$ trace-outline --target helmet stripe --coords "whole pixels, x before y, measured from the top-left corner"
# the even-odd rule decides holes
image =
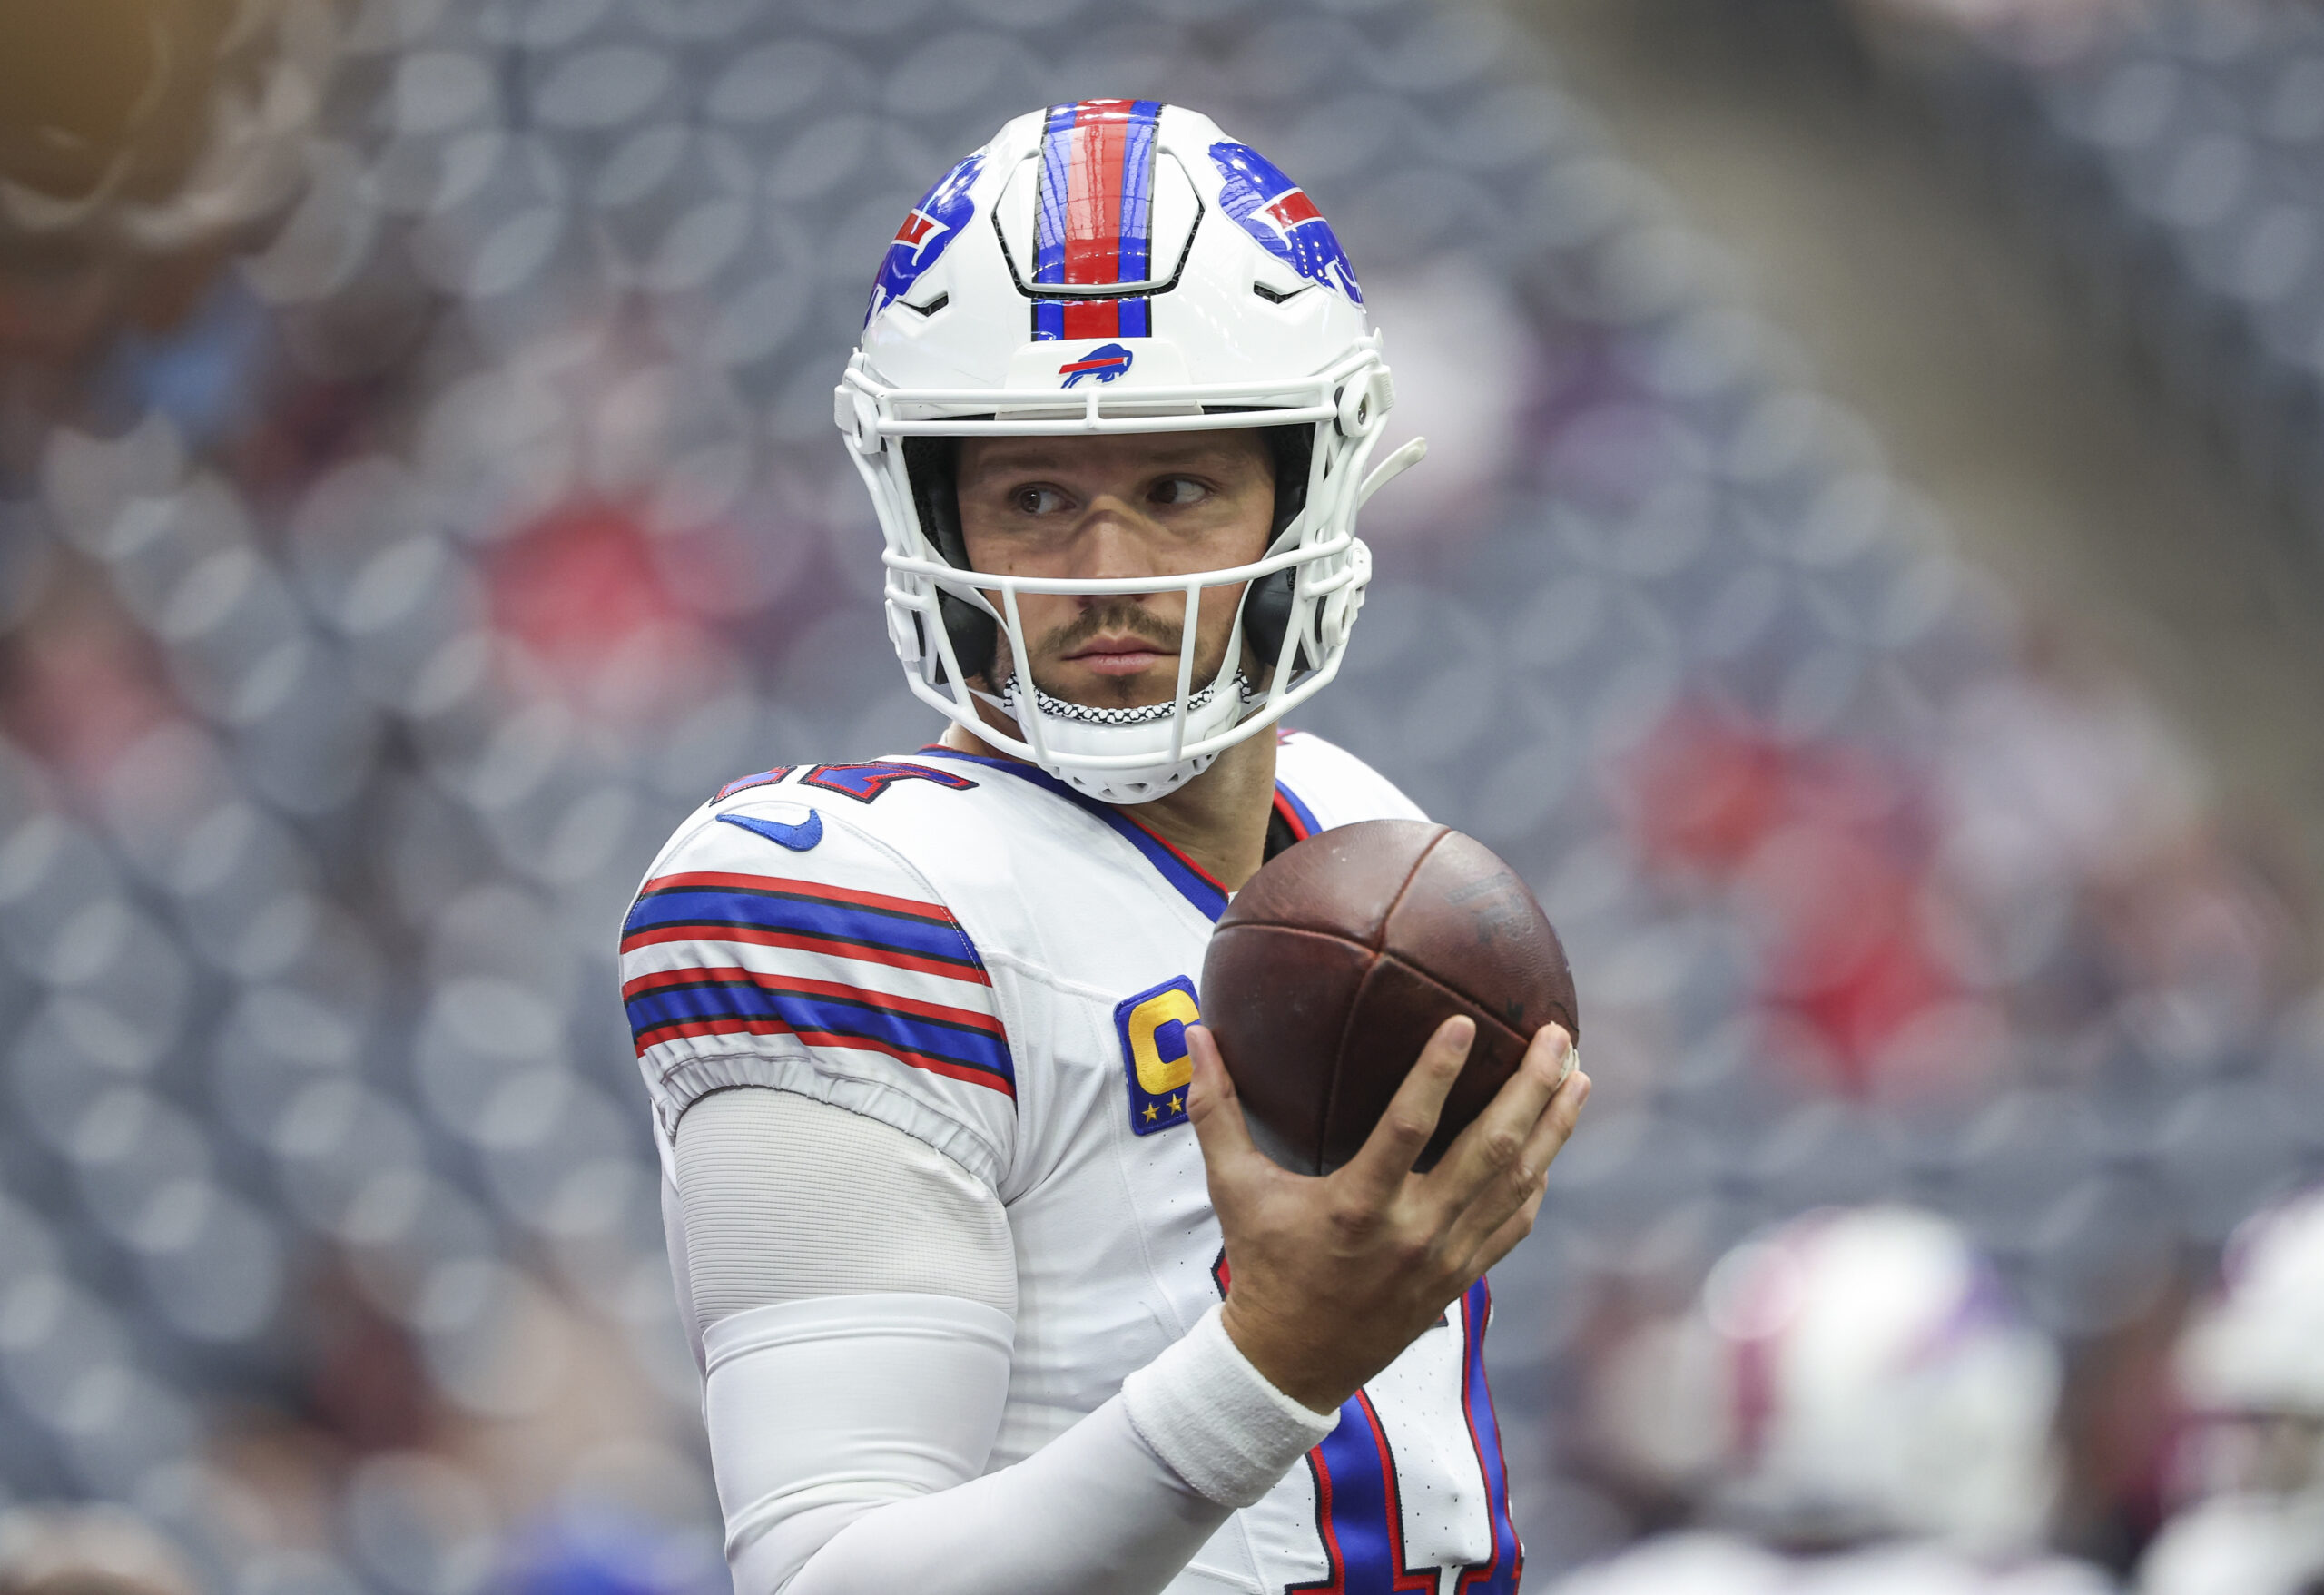
[[[1123,123],[1121,172],[1116,225],[1118,241],[1117,281],[1139,281],[1149,276],[1152,202],[1158,102],[1134,102],[1129,117]]]
[[[1071,133],[1077,120],[1078,105],[1068,104],[1050,107],[1046,115],[1038,194],[1038,233],[1036,241],[1034,279],[1037,283],[1062,283],[1070,190]]]
[[[1046,113],[1038,198],[1034,282],[1088,285],[1146,280],[1151,259],[1151,214],[1158,101],[1095,100],[1051,106]],[[1140,296],[1130,300],[1035,300],[1032,335],[1038,340],[1149,335],[1149,303]]]
[[[1093,113],[1087,104],[1078,112],[1072,135],[1075,146],[1068,165],[1070,190],[1067,202],[1062,281],[1077,284],[1095,284],[1121,281],[1121,222],[1122,172],[1125,140],[1121,122],[1115,116]]]

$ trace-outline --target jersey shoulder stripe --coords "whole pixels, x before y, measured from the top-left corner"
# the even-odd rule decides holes
[[[626,1007],[640,1053],[674,1036],[794,1034],[812,1044],[860,1046],[881,1051],[907,1064],[1014,1094],[1014,1073],[997,1018],[934,1004],[918,1003],[843,982],[774,976],[737,968],[698,967],[641,977],[624,987]]]
[[[892,992],[872,990],[839,982],[792,977],[786,979],[743,968],[678,969],[642,975],[624,984],[625,999],[654,993],[667,993],[693,984],[747,982],[771,991],[843,1001],[875,1001],[903,1013],[995,1036],[1002,1034],[999,1019],[988,1012],[920,1000]]]
[[[648,880],[625,923],[623,950],[675,937],[717,938],[738,931],[749,937],[773,935],[818,945],[846,956],[855,950],[903,955],[982,983],[989,981],[982,963],[957,921],[940,905],[789,879],[696,871]]]
[[[991,1178],[1006,1165],[1017,1097],[1017,1068],[996,983],[966,928],[908,858],[848,817],[832,814],[790,785],[743,788],[701,811],[680,831],[641,887],[621,930],[622,994],[637,1055],[666,1127],[705,1091],[752,1083],[793,1089],[883,1118]],[[729,809],[818,826],[816,842],[803,851],[774,846],[754,831],[714,822]]]

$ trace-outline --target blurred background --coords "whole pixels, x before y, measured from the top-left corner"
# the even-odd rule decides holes
[[[613,970],[616,921],[674,823],[724,781],[773,763],[904,751],[931,734],[883,639],[876,526],[829,417],[882,246],[925,185],[1011,114],[1059,99],[1147,94],[1203,108],[1302,181],[1350,247],[1430,461],[1367,515],[1380,571],[1342,682],[1308,719],[1522,869],[1567,940],[1587,1005],[1592,1122],[1556,1168],[1549,1221],[1500,1274],[1492,1357],[1531,1574],[1541,1580],[1684,1517],[1600,1396],[1624,1337],[1689,1300],[1721,1252],[1761,1226],[1827,1204],[1906,1199],[1958,1219],[2066,1357],[2059,1546],[2127,1569],[2171,1506],[2173,1342],[2241,1217],[2324,1172],[2324,1025],[2314,935],[2324,795],[2324,13],[2282,0],[12,0],[0,18],[0,1584],[28,1589],[77,1568],[157,1595],[705,1594],[726,1587],[691,1367],[663,1257],[652,1147]]]

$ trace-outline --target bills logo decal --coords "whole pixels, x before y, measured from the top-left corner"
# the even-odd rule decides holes
[[[1059,369],[1065,388],[1072,388],[1086,379],[1092,379],[1100,383],[1110,382],[1129,369],[1133,360],[1132,353],[1120,343],[1108,343],[1091,350],[1078,359],[1061,365]]]
[[[1266,158],[1246,145],[1227,140],[1211,144],[1209,152],[1223,178],[1220,202],[1226,213],[1265,249],[1305,279],[1337,289],[1354,303],[1364,302],[1351,261],[1327,221],[1305,192]]]
[[[968,156],[933,186],[907,216],[891,242],[876,280],[865,320],[866,324],[884,308],[902,298],[926,271],[935,264],[975,212],[970,193],[980,171],[982,156],[980,153]]]

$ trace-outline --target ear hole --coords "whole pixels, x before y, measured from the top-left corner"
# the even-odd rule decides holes
[[[939,593],[940,613],[961,670],[970,677],[988,674],[997,651],[998,622],[981,610],[950,593]]]
[[[1296,587],[1296,567],[1277,571],[1251,582],[1246,590],[1242,618],[1246,641],[1260,659],[1271,665],[1278,658],[1291,619]]]
[[[1283,426],[1267,428],[1264,436],[1270,453],[1275,478],[1275,504],[1269,538],[1281,533],[1305,507],[1313,441],[1313,428],[1305,426]]]

